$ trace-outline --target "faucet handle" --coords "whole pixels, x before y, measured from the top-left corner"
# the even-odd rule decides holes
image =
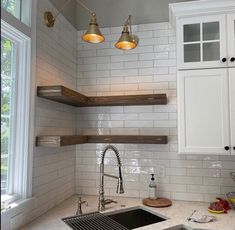
[[[80,197],[78,197],[78,204],[83,205],[81,204],[86,204],[84,205],[88,206],[88,202],[86,201],[82,201],[82,198]]]
[[[82,201],[82,198],[80,197],[78,197],[78,202],[77,200],[78,207],[77,208],[76,215],[82,214],[82,206],[84,203],[87,207],[88,206],[88,202],[86,201]]]

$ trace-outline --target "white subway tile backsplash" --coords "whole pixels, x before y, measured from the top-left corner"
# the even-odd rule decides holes
[[[120,35],[122,27],[114,27],[105,29],[107,33],[106,40],[101,46],[95,45],[89,51],[89,44],[82,43],[78,48],[78,64],[81,69],[78,73],[77,88],[87,95],[127,95],[161,93],[166,93],[168,98],[168,105],[130,106],[112,106],[92,108],[80,108],[77,112],[77,129],[86,134],[139,135],[167,135],[169,143],[165,145],[123,144],[115,144],[119,151],[123,165],[123,173],[125,192],[124,196],[139,197],[144,197],[148,196],[149,173],[156,173],[158,195],[180,200],[199,201],[210,201],[214,197],[232,190],[233,186],[229,174],[234,168],[234,157],[207,155],[178,154],[177,133],[177,81],[175,32],[169,23],[160,23],[146,24],[135,26],[135,33],[140,37],[139,45],[136,49],[125,51],[114,49],[113,44]],[[106,144],[85,144],[77,147],[76,176],[76,193],[97,194],[99,183],[99,169],[100,155]],[[108,153],[105,162],[107,171],[113,174],[117,173],[116,161],[113,154]],[[115,190],[116,182],[108,180],[106,194],[116,195]],[[48,75],[55,70],[49,68]]]

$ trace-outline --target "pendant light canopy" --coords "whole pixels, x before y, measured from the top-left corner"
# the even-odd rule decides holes
[[[88,30],[87,31],[82,37],[82,40],[90,43],[100,43],[104,41],[105,39],[103,35],[101,33],[98,26],[96,18],[96,15],[93,11],[92,16],[91,21],[90,21]]]
[[[136,48],[138,41],[137,37],[132,34],[131,25],[131,15],[129,15],[129,16],[125,23],[123,27],[123,30],[121,35],[119,39],[115,45],[116,48],[123,50],[130,50]],[[130,27],[130,31],[129,33],[128,24]]]

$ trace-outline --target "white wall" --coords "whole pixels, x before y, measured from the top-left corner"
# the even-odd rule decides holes
[[[79,109],[77,126],[80,133],[89,134],[124,134],[147,135],[169,135],[169,141],[168,145],[155,145],[121,144],[116,145],[120,153],[123,166],[125,196],[136,197],[148,197],[148,186],[151,172],[157,173],[157,191],[159,196],[163,196],[178,200],[203,201],[211,201],[216,197],[235,190],[235,184],[229,177],[229,172],[235,168],[235,156],[180,155],[177,152],[177,115],[176,92],[176,77],[175,34],[168,22],[167,23],[146,24],[132,27],[141,40],[137,49],[125,52],[115,49],[114,44],[119,38],[122,27],[114,27],[102,29],[106,39],[102,44],[93,45],[82,42],[80,38],[82,31],[78,31],[78,76],[77,87],[78,91],[87,95],[112,95],[158,93],[168,93],[168,105],[140,106],[128,106],[85,108]],[[99,169],[100,155],[105,144],[87,144],[77,145],[76,164],[76,192],[82,194],[97,194],[99,183]],[[111,153],[105,160],[105,170],[113,174],[117,173],[116,160]],[[116,184],[115,180],[105,178],[106,195],[115,195]]]
[[[35,147],[34,151],[33,172],[33,199],[28,203],[19,206],[13,210],[5,213],[1,223],[1,229],[6,230],[11,228],[10,221],[12,217],[22,214],[22,225],[39,216],[75,193],[75,146],[59,148],[43,148]],[[47,28],[43,21],[43,14],[45,10],[55,10],[52,4],[47,0],[41,0],[37,2],[37,58],[36,63],[37,65],[36,72],[37,85],[50,85],[61,84],[71,88],[76,88],[76,44],[77,32],[71,24],[65,20],[63,16],[59,15],[53,28]],[[42,99],[36,97],[35,126],[35,136],[49,134],[62,134],[67,135],[76,133],[76,109],[72,107]]]

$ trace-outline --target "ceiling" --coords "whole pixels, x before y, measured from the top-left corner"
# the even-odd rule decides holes
[[[98,22],[101,27],[106,27],[121,26],[124,22],[130,13],[132,16],[132,24],[139,24],[161,22],[169,21],[168,10],[168,4],[178,2],[189,1],[191,0],[80,0],[89,8],[95,11],[97,15]],[[76,4],[76,0],[72,0],[69,4],[63,11],[63,15],[79,30],[87,28],[90,18],[90,16],[87,11],[82,8],[79,4]],[[61,6],[68,0],[50,0],[57,8],[61,8]]]
[[[98,21],[100,27],[109,27],[118,26],[122,25],[127,18],[131,14],[132,16],[132,24],[140,24],[169,21],[168,10],[168,4],[176,2],[182,2],[182,0],[82,0],[88,7],[96,12]],[[77,18],[77,25],[80,30],[86,28],[89,20],[89,15],[78,5]]]

